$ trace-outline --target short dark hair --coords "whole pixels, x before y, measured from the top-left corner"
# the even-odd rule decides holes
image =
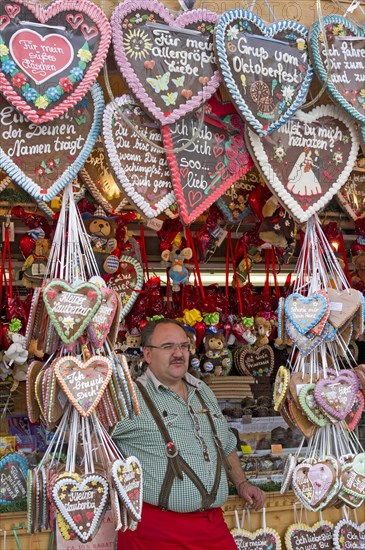
[[[158,325],[169,325],[167,324],[179,326],[185,333],[188,337],[188,333],[184,325],[178,321],[174,319],[162,318],[155,321],[149,322],[143,329],[141,333],[141,347],[147,347],[150,343],[155,330]]]

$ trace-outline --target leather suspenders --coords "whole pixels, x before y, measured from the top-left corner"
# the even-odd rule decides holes
[[[158,505],[163,509],[168,510],[168,502],[173,482],[176,477],[182,481],[184,472],[187,475],[197,488],[201,495],[202,501],[201,506],[201,510],[207,509],[212,505],[216,498],[221,476],[222,465],[228,474],[230,467],[220,440],[217,434],[213,420],[207,406],[198,390],[196,390],[196,394],[206,412],[212,431],[214,440],[217,450],[217,462],[214,482],[210,494],[207,490],[198,476],[188,464],[181,456],[175,445],[172,441],[168,431],[162,418],[146,389],[140,382],[135,381],[154,419],[164,441],[166,445],[166,454],[169,459],[166,472],[160,492]]]

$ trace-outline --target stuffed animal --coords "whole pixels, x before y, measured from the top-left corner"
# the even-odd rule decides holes
[[[22,282],[26,288],[33,288],[41,286],[46,272],[51,241],[45,238],[38,238],[35,242],[35,247],[31,254],[26,259],[22,267],[23,275]]]
[[[3,357],[3,361],[7,366],[12,368],[13,370],[12,374],[14,379],[20,381],[26,380],[27,368],[28,351],[25,347],[26,342],[26,338],[22,335],[17,332],[13,332],[15,333],[11,333],[11,338],[12,342],[8,349],[4,353]]]
[[[204,340],[205,348],[205,353],[202,358],[201,365],[202,371],[217,376],[227,375],[231,369],[232,365],[232,354],[226,347],[224,336],[222,332],[215,331],[211,331],[208,329]]]
[[[130,370],[131,375],[134,379],[143,374],[142,366],[143,352],[141,345],[141,335],[138,330],[133,328],[131,331],[126,333],[125,340],[124,344],[120,347],[127,360]]]
[[[92,249],[94,253],[100,272],[103,275],[115,273],[118,269],[119,265],[119,258],[117,254],[117,241],[115,237],[116,227],[115,221],[118,217],[108,217],[103,209],[99,205],[93,214],[87,213],[82,214],[86,230],[90,237]]]
[[[265,318],[260,316],[255,316],[254,324],[256,335],[255,347],[260,347],[269,344],[269,337],[272,331],[273,323]]]
[[[188,372],[200,380],[201,377],[200,362],[200,358],[196,352],[196,332],[194,328],[186,324],[186,329],[188,333],[188,338],[190,342],[189,367]]]
[[[192,255],[192,248],[183,248],[181,249],[174,245],[171,250],[167,249],[162,252],[161,256],[164,261],[172,265],[169,270],[169,276],[171,280],[173,285],[172,290],[176,292],[180,290],[180,284],[184,284],[188,281],[189,275],[189,271],[184,265],[184,261],[191,259]]]

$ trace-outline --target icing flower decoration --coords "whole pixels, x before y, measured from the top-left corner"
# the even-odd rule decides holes
[[[3,43],[1,44],[0,42],[0,57],[2,57],[8,55],[9,51],[8,47]]]
[[[73,88],[73,83],[66,77],[60,79],[59,84],[64,91],[65,92],[71,92]]]
[[[87,49],[81,48],[80,50],[79,48],[77,55],[82,62],[86,63],[91,61],[92,57],[92,56],[91,52]]]
[[[202,321],[203,319],[199,310],[195,309],[185,309],[183,313],[183,323],[184,323],[190,326],[193,326],[198,322]]]
[[[35,102],[35,106],[40,109],[44,109],[48,106],[49,102],[46,96],[39,96]]]
[[[17,87],[22,87],[26,82],[26,76],[22,73],[18,72],[12,79],[12,84]]]

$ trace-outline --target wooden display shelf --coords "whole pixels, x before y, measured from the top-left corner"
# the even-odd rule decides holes
[[[251,384],[254,384],[254,378],[247,376],[229,376],[225,377],[210,377],[205,380],[215,395],[219,400],[239,400],[245,397],[252,397]]]

